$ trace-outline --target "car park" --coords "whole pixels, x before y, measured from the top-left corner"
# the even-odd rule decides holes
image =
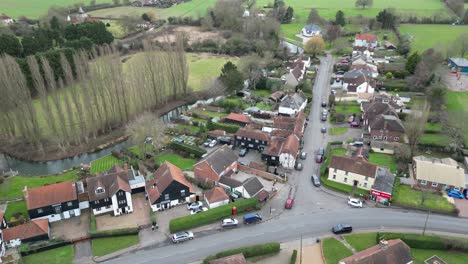
[[[332,232],[335,234],[351,233],[352,231],[352,226],[348,224],[338,224],[332,227]]]
[[[322,127],[321,129],[321,133],[325,134],[327,130],[326,127]]]
[[[323,155],[317,154],[316,157],[316,163],[322,163],[323,161]]]
[[[363,202],[358,199],[354,198],[349,198],[348,201],[348,205],[355,208],[361,208],[363,207],[362,203]]]
[[[285,209],[292,209],[294,202],[294,198],[290,196],[289,196],[285,203]]]
[[[311,180],[314,186],[319,187],[320,187],[320,180],[318,176],[314,174],[314,175],[311,176]]]
[[[307,157],[307,153],[305,152],[301,152],[300,158],[303,160],[305,160]]]
[[[173,243],[178,243],[183,242],[188,240],[192,240],[194,237],[193,233],[189,231],[185,231],[183,232],[179,232],[172,235],[172,239]]]
[[[189,204],[187,204],[187,209],[190,210],[191,210],[202,207],[203,205],[201,201],[199,201]]]
[[[459,199],[463,199],[465,198],[463,194],[460,192],[454,189],[453,189],[449,191],[448,190],[447,194],[450,198],[451,197]]]
[[[206,211],[209,209],[206,207],[200,207],[198,208],[192,209],[191,211],[191,215]]]
[[[246,148],[241,148],[239,154],[240,157],[245,157],[248,152],[248,149]]]
[[[223,228],[236,227],[238,226],[238,220],[234,218],[225,218],[227,219],[223,219],[222,224],[222,226]]]

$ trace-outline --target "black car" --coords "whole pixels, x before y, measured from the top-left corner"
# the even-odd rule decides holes
[[[332,232],[335,234],[351,233],[352,231],[352,226],[348,224],[338,224],[333,227],[332,228]]]
[[[326,127],[322,127],[321,129],[321,133],[325,134],[327,131]]]
[[[327,102],[323,101],[321,104],[322,107],[326,107],[327,106]]]

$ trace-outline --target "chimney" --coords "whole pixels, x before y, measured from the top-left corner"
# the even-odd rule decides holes
[[[380,240],[379,245],[381,250],[386,250],[388,247],[388,241],[386,240]]]

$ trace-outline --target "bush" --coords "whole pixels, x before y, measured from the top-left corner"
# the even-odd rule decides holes
[[[259,244],[247,247],[244,247],[220,252],[212,256],[207,257],[203,262],[203,264],[207,264],[212,260],[225,257],[241,253],[243,254],[245,258],[247,258],[264,255],[269,254],[278,253],[280,250],[280,244],[277,242],[270,242],[272,243]]]
[[[90,224],[89,231],[90,229],[89,233],[93,233],[97,232],[97,228],[95,216],[92,212],[90,215]]]
[[[293,250],[293,252],[290,260],[290,264],[296,264],[297,254],[297,250]]]
[[[200,157],[207,152],[207,151],[198,147],[185,144],[177,142],[171,142],[170,146],[172,149],[182,151],[190,154],[194,154],[198,159]]]
[[[231,216],[233,206],[237,206],[237,212],[241,213],[249,209],[252,209],[256,207],[258,203],[258,198],[251,198],[249,199],[239,200],[235,202],[212,209],[208,210],[208,211],[186,216],[173,219],[170,221],[169,226],[171,233],[174,233],[180,231],[185,230],[203,225],[208,224],[226,217]]]
[[[93,238],[97,238],[114,237],[123,236],[134,235],[138,235],[139,229],[137,228],[127,228],[123,229],[119,229],[102,231],[98,231],[90,232],[90,237]]]
[[[240,126],[229,124],[227,124],[214,122],[212,123],[213,129],[225,130],[228,133],[236,133],[240,128]]]

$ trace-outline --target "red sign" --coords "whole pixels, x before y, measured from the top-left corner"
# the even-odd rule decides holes
[[[383,192],[382,192],[372,189],[371,192],[372,195],[374,195],[388,199],[391,199],[391,194],[390,194]]]

